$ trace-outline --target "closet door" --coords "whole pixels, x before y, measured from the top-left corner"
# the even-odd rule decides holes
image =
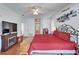
[[[35,19],[35,34],[40,34],[40,19]]]

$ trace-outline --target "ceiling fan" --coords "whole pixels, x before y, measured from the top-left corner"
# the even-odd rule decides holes
[[[39,15],[40,11],[39,7],[33,6],[32,9],[33,15]]]
[[[39,6],[31,6],[29,7],[24,7],[26,8],[30,11],[28,12],[31,12],[32,15],[37,16],[41,14],[42,14],[41,9],[41,7]]]

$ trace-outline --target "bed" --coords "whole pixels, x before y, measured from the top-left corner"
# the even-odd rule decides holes
[[[65,34],[63,36],[60,31],[59,33],[58,31],[58,34],[56,30],[54,33],[55,34],[46,34],[42,35],[44,34],[35,35],[30,45],[28,52],[29,55],[72,55],[76,54],[76,48],[77,44],[76,46],[75,42],[70,41],[69,38],[70,38],[69,33],[61,32],[63,33]],[[58,36],[59,36],[59,37],[58,38]],[[61,37],[63,38],[60,38]]]

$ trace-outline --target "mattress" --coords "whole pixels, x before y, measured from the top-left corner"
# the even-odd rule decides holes
[[[60,39],[53,35],[36,35],[33,39],[33,40],[30,45],[30,47],[28,51],[28,54],[31,54],[32,51],[38,50],[42,51],[43,50],[75,50],[76,48],[76,44],[72,42]]]

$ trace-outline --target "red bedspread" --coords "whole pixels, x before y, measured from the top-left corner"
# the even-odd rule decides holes
[[[33,39],[32,43],[30,45],[30,49],[29,47],[28,53],[30,54],[31,51],[36,50],[74,50],[76,48],[76,44],[72,42],[60,39],[53,35],[36,35]]]

